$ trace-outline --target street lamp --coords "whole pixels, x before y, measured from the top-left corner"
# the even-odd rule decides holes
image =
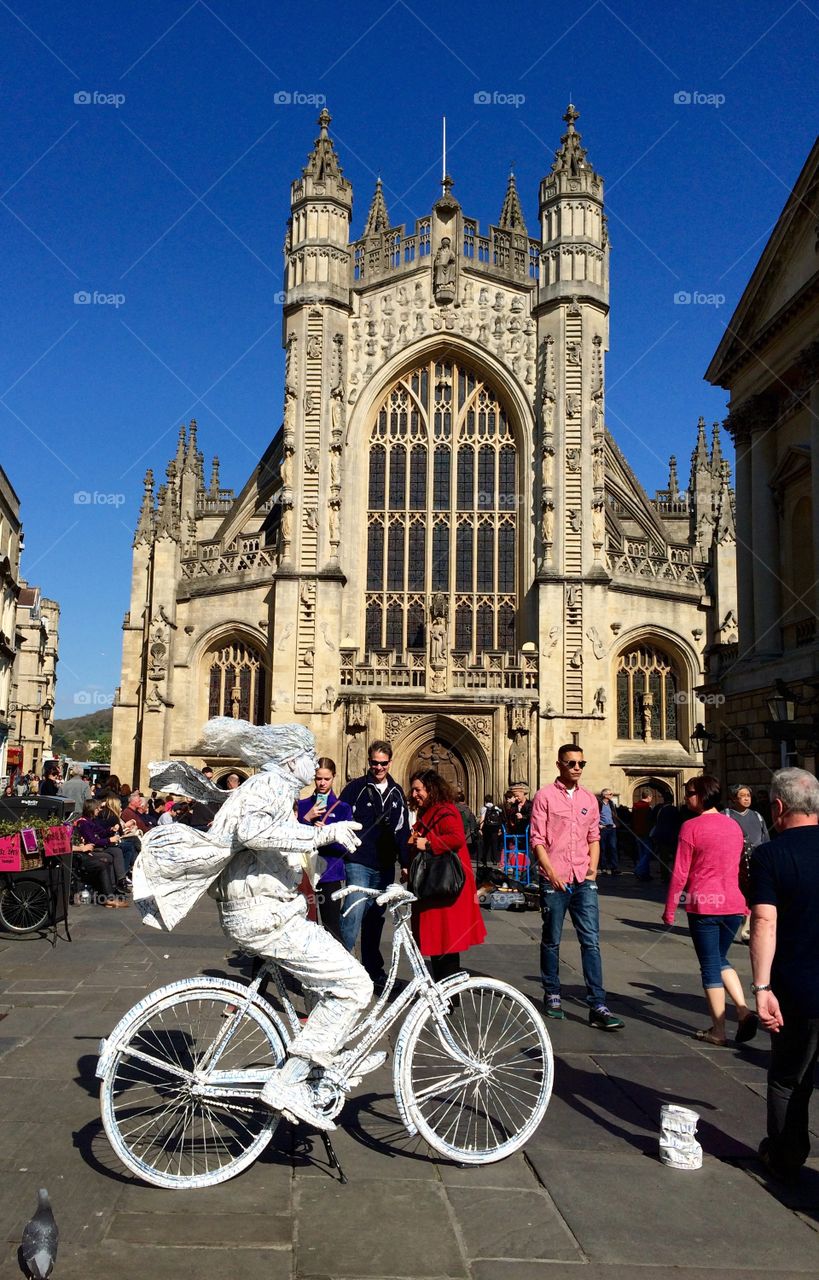
[[[698,722],[691,734],[691,744],[695,752],[704,754],[714,740],[714,735],[707,730],[701,722]]]
[[[775,680],[775,693],[767,701],[769,713],[771,720],[782,725],[792,724],[795,720],[797,699],[785,683],[781,680]]]

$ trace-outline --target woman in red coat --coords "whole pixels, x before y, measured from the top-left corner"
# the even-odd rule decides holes
[[[449,784],[433,769],[415,772],[410,779],[412,801],[418,813],[409,842],[416,851],[430,850],[435,855],[450,851],[456,852],[464,868],[465,882],[457,899],[443,905],[417,902],[413,905],[412,926],[413,934],[422,954],[428,958],[431,974],[436,983],[460,970],[460,951],[484,941],[486,931],[477,902],[476,886],[461,816],[454,803]]]

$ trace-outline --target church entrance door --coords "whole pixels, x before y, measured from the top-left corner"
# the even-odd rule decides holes
[[[434,769],[455,789],[460,788],[466,791],[466,770],[462,759],[456,750],[443,741],[433,739],[418,749],[413,756],[410,763],[409,776],[419,770]]]

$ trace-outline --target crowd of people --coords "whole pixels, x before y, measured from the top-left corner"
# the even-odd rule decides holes
[[[682,807],[642,790],[628,811],[606,787],[597,796],[581,785],[586,761],[578,744],[567,744],[558,749],[557,777],[530,797],[524,784],[512,785],[498,805],[489,794],[476,815],[463,795],[432,768],[413,772],[406,792],[391,772],[392,744],[376,739],[369,744],[367,772],[335,793],[336,765],[328,756],[318,758],[311,794],[294,802],[297,823],[321,829],[343,823],[344,843],[322,842],[323,869],[314,889],[306,878],[302,886],[312,914],[349,955],[359,945],[361,962],[374,992],[382,992],[387,979],[381,945],[385,911],[372,897],[352,898],[343,913],[333,894],[345,884],[384,891],[397,878],[406,881],[415,858],[428,853],[454,855],[464,872],[461,889],[445,900],[416,901],[412,914],[413,934],[436,982],[459,972],[462,953],[483,942],[486,932],[477,901],[476,878],[498,866],[504,839],[524,836],[537,875],[542,921],[540,964],[545,1016],[553,1021],[565,1018],[560,986],[560,943],[567,915],[578,936],[590,1027],[606,1031],[621,1031],[626,1024],[608,1008],[600,947],[598,876],[619,875],[628,859],[637,879],[649,880],[655,867],[667,890],[661,919],[669,927],[684,907],[710,1021],[695,1036],[710,1046],[745,1045],[762,1027],[771,1033],[772,1052],[768,1080],[768,1132],[759,1153],[772,1174],[789,1181],[797,1176],[809,1153],[809,1111],[819,1040],[819,782],[804,770],[786,769],[774,774],[769,791],[770,825],[755,806],[751,790],[744,782],[730,787],[724,807],[718,780],[706,774],[687,780]],[[126,907],[141,837],[153,827],[174,824],[208,832],[218,807],[171,795],[145,795],[111,775],[94,786],[74,767],[64,781],[57,762],[48,762],[39,783],[39,794],[60,794],[74,801],[73,845],[82,875],[95,879],[106,907]],[[738,938],[750,942],[753,979],[750,1004],[728,953]],[[727,1002],[737,1017],[733,1037],[728,1034]],[[241,787],[240,776],[226,778],[226,793]],[[358,838],[352,850],[346,831],[357,823]]]

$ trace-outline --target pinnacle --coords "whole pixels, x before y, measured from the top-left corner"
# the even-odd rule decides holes
[[[518,232],[523,235],[528,234],[519,199],[514,172],[510,171],[505,197],[498,224],[500,229]]]
[[[363,234],[366,237],[379,234],[390,227],[389,217],[383,194],[382,182],[379,175],[375,189]]]

